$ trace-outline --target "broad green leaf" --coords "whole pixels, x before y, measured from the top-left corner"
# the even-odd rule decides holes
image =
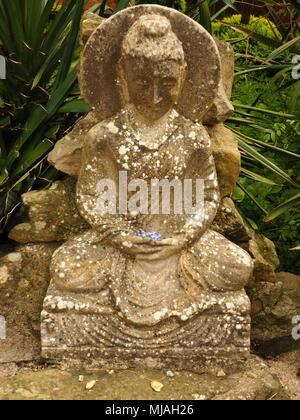
[[[271,180],[253,172],[244,168],[242,168],[240,172],[249,178],[254,180],[257,181],[271,185],[279,185],[279,184]]]
[[[48,152],[53,146],[53,142],[48,139],[45,139],[39,143],[34,149],[32,152],[29,148],[25,151],[21,156],[18,162],[18,165],[14,171],[12,175],[12,179],[19,177],[22,173],[30,168]]]
[[[297,154],[285,149],[281,148],[280,148],[269,143],[267,143],[245,135],[239,131],[231,127],[227,127],[229,128],[242,139],[246,142],[252,144],[250,145],[255,145],[259,147],[275,151],[284,154],[288,155],[295,158],[299,158],[300,160],[300,155]]]
[[[243,202],[243,201],[245,197],[245,195],[244,191],[236,185],[235,184],[233,192],[232,199],[237,202]]]
[[[255,107],[234,102],[233,103],[234,107],[244,109],[251,111],[254,111],[263,113],[280,117],[280,118],[289,119],[298,120],[300,121],[299,117],[298,119],[294,114],[288,114],[274,111],[267,109]]]
[[[1,186],[6,183],[6,182],[8,178],[9,174],[6,168],[5,167],[0,169],[0,186]]]
[[[86,113],[91,111],[91,107],[83,100],[81,99],[77,99],[79,100],[76,100],[68,102],[61,107],[58,111],[60,113]]]
[[[77,6],[75,10],[73,19],[69,34],[67,38],[64,46],[64,50],[60,67],[53,88],[55,89],[64,81],[67,76],[74,55],[74,51],[78,35],[79,27],[85,1],[83,0],[77,0]]]
[[[3,200],[0,207],[0,232],[3,232],[3,229],[9,219],[15,211],[20,205],[20,195],[15,192],[11,190],[7,192],[3,198]]]
[[[252,119],[244,118],[231,117],[226,121],[236,123],[240,125],[246,125],[268,134],[275,135],[275,132],[272,130],[259,125],[257,125],[257,121]]]
[[[275,71],[279,71],[288,68],[290,68],[290,64],[279,64],[277,65],[270,65],[256,66],[252,68],[244,70],[239,71],[235,73],[235,77],[238,77],[242,75],[248,74],[253,72],[270,71],[268,72]]]
[[[282,45],[281,45],[276,49],[269,55],[267,60],[270,61],[277,59],[278,57],[295,45],[300,42],[300,36],[297,37]]]
[[[5,117],[1,119],[0,120],[0,129],[2,129],[9,125],[10,123],[10,119],[7,115],[7,117]]]
[[[210,33],[212,33],[212,24],[211,19],[210,10],[209,6],[208,1],[204,0],[205,1],[201,1],[198,6],[198,16],[196,20]]]
[[[253,230],[255,230],[255,231],[259,230],[259,227],[258,226],[252,218],[251,220],[248,216],[246,219],[246,220]]]
[[[289,175],[268,159],[266,158],[243,140],[240,137],[236,136],[236,138],[240,147],[245,153],[251,157],[257,162],[271,171],[287,182],[291,185],[297,187],[295,188],[300,188],[300,187]]]

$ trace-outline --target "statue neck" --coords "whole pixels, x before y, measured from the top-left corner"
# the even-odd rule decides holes
[[[132,121],[132,124],[140,140],[140,144],[150,149],[156,150],[164,143],[166,139],[171,133],[173,131],[171,122],[174,118],[174,114],[177,115],[175,110],[172,108],[171,110],[158,120],[152,121],[147,120],[137,112],[133,106],[130,104],[128,108],[129,112],[129,116]]]

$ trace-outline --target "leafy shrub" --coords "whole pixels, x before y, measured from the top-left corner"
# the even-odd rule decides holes
[[[221,22],[215,22],[212,24],[213,34],[216,38],[222,39],[230,42],[234,39],[234,48],[237,53],[245,54],[256,57],[266,58],[274,49],[275,44],[264,44],[259,41],[261,35],[265,39],[275,40],[280,46],[281,35],[272,22],[262,17],[251,16],[250,21],[248,25],[241,25],[241,15],[234,15],[228,18],[224,18]],[[252,38],[245,33],[241,32],[241,28],[252,34]]]
[[[68,115],[71,110],[70,98],[77,95],[77,73],[74,53],[77,42],[80,21],[85,0],[66,0],[61,7],[56,8],[54,0],[15,0],[11,2],[0,0],[0,44],[1,54],[6,58],[7,70],[7,79],[0,82],[0,234],[6,231],[9,220],[19,206],[21,194],[35,188],[41,188],[57,177],[58,172],[47,164],[46,156],[53,144],[72,123],[74,119]],[[61,108],[68,102],[68,107]]]
[[[289,48],[285,49],[276,57],[276,61],[268,60],[269,55],[274,55],[274,47],[264,44],[248,34],[237,32],[232,24],[240,27],[240,16],[234,16],[223,21],[231,27],[220,23],[213,23],[214,35],[231,43],[236,53],[236,66],[237,72],[234,85],[233,98],[236,108],[236,113],[228,125],[235,131],[243,154],[243,171],[233,197],[245,221],[258,232],[264,234],[276,243],[281,261],[280,270],[289,271],[300,275],[299,252],[289,250],[299,244],[300,220],[299,198],[295,200],[289,205],[283,206],[284,212],[274,214],[274,209],[293,197],[297,196],[300,191],[300,166],[299,162],[300,146],[300,107],[296,98],[295,107],[291,107],[292,98],[297,92],[296,83],[291,76],[291,61],[294,54]],[[248,30],[275,40],[280,39],[280,35],[276,28],[265,19],[251,17],[250,23],[247,27]],[[267,159],[270,163],[276,165],[277,171],[262,162],[259,157]],[[267,223],[265,220],[269,214],[278,216]],[[247,154],[247,147],[259,154],[256,156]],[[294,115],[288,115],[290,111],[294,111]]]

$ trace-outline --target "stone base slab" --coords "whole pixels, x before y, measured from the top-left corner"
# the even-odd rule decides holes
[[[207,371],[219,367],[232,367],[250,356],[250,317],[238,315],[230,314],[217,314],[199,315],[187,322],[180,322],[174,318],[155,326],[146,328],[128,324],[116,314],[105,315],[56,313],[49,313],[45,311],[42,314],[42,354],[44,358],[63,362],[69,366],[94,367],[106,369],[152,368],[163,369],[191,370],[197,372]]]
[[[121,371],[85,371],[81,370],[69,371],[63,371],[55,368],[18,373],[16,376],[0,379],[0,400],[112,400],[116,408],[118,405],[117,400],[154,400],[156,405],[158,400],[190,400],[191,405],[196,400],[289,400],[290,396],[282,386],[278,379],[265,364],[255,358],[251,358],[234,373],[230,373],[225,369],[226,376],[220,377],[215,374],[205,373],[201,375],[187,371],[179,372],[172,368],[172,376],[168,376],[165,370],[144,369]],[[161,392],[155,392],[151,387],[151,383],[155,379],[164,385]],[[95,380],[95,386],[90,390],[86,390],[86,385]],[[193,407],[196,414],[200,408],[196,403]]]

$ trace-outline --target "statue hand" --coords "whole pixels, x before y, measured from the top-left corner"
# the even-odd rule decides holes
[[[135,256],[141,254],[141,255],[155,253],[159,251],[162,247],[159,242],[154,242],[149,238],[142,237],[136,236],[132,234],[128,234],[121,243],[118,240],[118,248],[123,252],[130,255]]]
[[[149,261],[162,260],[171,257],[172,255],[179,254],[185,245],[185,241],[183,237],[179,236],[175,238],[166,238],[161,241],[157,242],[151,242],[151,249],[154,249],[154,251],[143,253],[139,253],[136,258],[140,260],[145,260]]]

